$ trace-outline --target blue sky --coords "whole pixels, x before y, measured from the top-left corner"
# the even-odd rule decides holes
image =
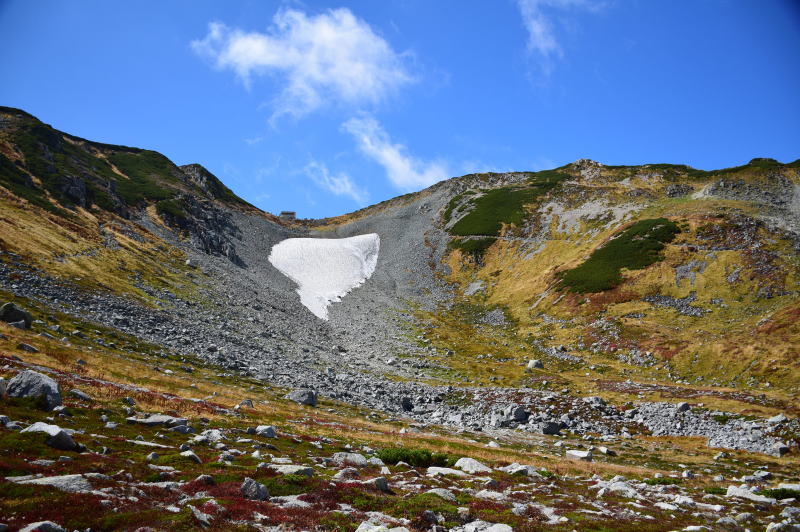
[[[305,218],[336,215],[423,187],[444,178],[479,171],[532,170],[555,167],[585,156],[608,164],[683,163],[705,169],[733,166],[758,156],[790,161],[800,157],[800,3],[790,0],[490,0],[275,1],[185,1],[141,2],[0,0],[0,105],[20,107],[60,129],[89,139],[158,150],[179,164],[200,162],[246,199],[271,213],[290,208]]]

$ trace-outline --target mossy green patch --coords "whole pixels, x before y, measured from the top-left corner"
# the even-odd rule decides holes
[[[495,243],[497,238],[487,238],[454,239],[447,245],[452,249],[458,249],[463,253],[471,256],[479,260],[491,246]]]
[[[759,491],[760,496],[761,495],[779,500],[789,499],[793,498],[794,499],[800,500],[800,490],[797,490],[785,488],[775,488],[773,489],[766,489]]]
[[[450,231],[452,235],[467,236],[474,235],[495,236],[499,234],[504,224],[509,225],[519,225],[525,217],[525,206],[551,190],[560,182],[570,176],[555,170],[531,173],[526,185],[521,187],[506,187],[498,188],[487,191],[480,197],[470,200],[472,208],[469,212],[454,224]],[[445,219],[448,219],[454,207],[457,196],[448,206]]]
[[[656,485],[678,485],[682,483],[681,479],[674,478],[668,477],[659,477],[655,478],[645,479],[644,483],[655,486]]]
[[[416,467],[427,467],[434,466],[445,467],[450,466],[455,462],[454,458],[445,453],[438,453],[427,450],[421,449],[399,447],[397,448],[389,448],[378,451],[377,456],[386,463],[391,464],[396,464],[401,461]]]
[[[117,190],[121,197],[130,205],[135,205],[148,200],[164,200],[176,196],[176,190],[164,184],[165,181],[172,181],[176,179],[172,174],[174,166],[167,158],[156,152],[144,150],[138,153],[121,152],[112,154],[107,158],[130,179],[119,179],[117,183]]]
[[[561,286],[577,293],[593,293],[612,289],[622,282],[621,270],[625,268],[631,270],[643,269],[661,259],[661,253],[666,243],[671,242],[680,231],[676,223],[663,218],[641,220],[629,227],[594,251],[586,261],[577,267],[561,273]]]

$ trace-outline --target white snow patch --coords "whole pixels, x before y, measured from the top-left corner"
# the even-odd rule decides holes
[[[351,290],[359,286],[372,276],[377,264],[381,238],[376,234],[372,233],[341,239],[292,238],[281,241],[273,247],[268,258],[272,265],[298,285],[297,291],[303,304],[315,315],[324,320],[328,320],[328,305],[333,302],[337,302]]]

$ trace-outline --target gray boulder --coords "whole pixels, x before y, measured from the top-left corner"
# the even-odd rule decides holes
[[[12,480],[16,483],[26,485],[49,486],[54,487],[62,491],[73,493],[91,492],[94,488],[85,475],[77,474],[70,474],[57,476],[30,478],[26,478],[19,480]]]
[[[539,360],[537,359],[533,359],[535,360],[530,360],[527,365],[527,370],[539,369],[543,369],[544,367],[543,363]]]
[[[50,410],[62,404],[61,396],[58,384],[52,378],[37,372],[29,370],[24,370],[11,379],[7,386],[6,393],[9,397],[28,398],[43,398],[47,409]]]
[[[83,401],[90,402],[92,401],[92,399],[89,395],[82,391],[78,389],[73,389],[69,392],[71,396]]]
[[[252,478],[246,477],[240,488],[241,492],[246,499],[262,501],[267,499],[269,495],[267,488],[263,484],[259,483]]]
[[[21,433],[45,433],[50,437],[46,440],[46,444],[56,449],[68,451],[79,451],[82,447],[76,443],[68,432],[56,425],[52,425],[41,422],[37,422],[22,430]]]
[[[335,464],[339,466],[351,465],[357,467],[364,467],[368,465],[368,461],[361,453],[338,452],[333,455],[332,459]]]
[[[560,432],[561,425],[558,423],[550,421],[540,422],[535,425],[535,430],[540,433],[544,435],[558,435]]]
[[[255,434],[268,438],[276,438],[277,436],[274,426],[264,425],[260,425],[255,428]]]
[[[0,321],[11,323],[24,322],[24,328],[30,328],[33,321],[32,315],[27,311],[18,307],[13,302],[8,302],[0,306]]]
[[[18,343],[17,348],[23,351],[30,353],[35,353],[39,352],[39,349],[34,346],[31,345],[26,343]]]
[[[408,397],[402,397],[400,403],[401,407],[405,412],[409,412],[413,410],[414,406],[412,400]]]
[[[187,418],[179,418],[167,415],[159,414],[152,414],[144,418],[138,418],[134,416],[126,418],[126,422],[130,424],[139,424],[147,426],[153,426],[164,425],[171,427],[185,425],[188,423]]]
[[[313,406],[317,406],[317,395],[314,391],[306,389],[299,389],[291,392],[285,396],[288,399],[296,402],[303,405]]]
[[[20,532],[66,532],[68,531],[57,524],[51,521],[42,521],[29,524],[20,530]]]

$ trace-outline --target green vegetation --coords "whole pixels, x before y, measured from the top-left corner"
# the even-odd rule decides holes
[[[459,249],[462,253],[472,255],[475,259],[480,259],[488,248],[496,242],[496,238],[474,238],[470,239],[453,239],[449,244],[450,249]]]
[[[174,166],[165,156],[153,151],[144,150],[138,153],[121,152],[110,155],[109,160],[130,179],[119,179],[117,183],[117,189],[121,197],[130,205],[135,205],[148,200],[164,200],[174,197],[176,192],[173,188],[164,186],[163,182],[176,179],[172,174]]]
[[[726,489],[719,487],[715,486],[711,486],[713,487],[706,487],[703,491],[708,494],[717,495],[723,495],[726,493]]]
[[[33,182],[29,177],[4,155],[0,152],[0,186],[4,187],[14,194],[22,198],[35,205],[55,214],[65,216],[66,212],[59,208],[49,201],[42,190],[33,186]]]
[[[453,212],[458,205],[465,197],[466,193],[461,193],[453,197],[449,202],[443,214],[444,223],[448,223],[450,220]]]
[[[795,499],[800,500],[800,490],[796,490],[784,488],[775,488],[773,489],[765,489],[758,492],[761,495],[779,500],[794,498]]]
[[[377,456],[386,463],[394,465],[401,461],[416,467],[427,467],[434,466],[445,467],[450,466],[456,461],[446,453],[438,453],[423,449],[405,448],[389,448],[378,451]]]
[[[622,282],[621,271],[624,268],[631,270],[642,269],[660,260],[664,244],[673,240],[679,231],[677,224],[664,218],[640,220],[593,252],[585,262],[577,267],[561,273],[561,286],[577,293],[591,293],[605,291],[613,288]]]
[[[666,477],[659,477],[657,478],[644,479],[644,483],[654,486],[657,485],[678,485],[682,483],[681,479]]]
[[[163,200],[156,203],[156,211],[160,216],[170,218],[172,222],[182,226],[188,222],[188,216],[184,208],[184,203],[181,198]]]
[[[730,420],[730,416],[722,414],[717,414],[719,415],[714,415],[713,418],[714,420],[721,424],[725,424]]]
[[[499,234],[503,224],[520,224],[524,217],[524,206],[534,200],[538,194],[534,189],[517,189],[508,187],[488,191],[482,196],[472,201],[474,206],[472,210],[458,221],[451,229],[452,234],[461,236],[478,235],[494,236]]]
[[[556,185],[563,180],[571,178],[572,176],[564,172],[559,171],[559,169],[554,169],[550,170],[543,170],[530,173],[529,182],[535,185],[540,186],[549,187],[548,190]]]
[[[309,487],[313,485],[313,481],[310,477],[303,475],[298,475],[290,474],[266,478],[258,478],[258,481],[264,484],[267,488],[271,496],[281,496],[296,495],[307,492]]]
[[[475,235],[498,236],[504,224],[509,224],[519,225],[525,217],[525,205],[532,203],[555,187],[559,182],[571,176],[554,170],[531,173],[526,188],[508,187],[498,188],[487,191],[481,196],[470,200],[472,210],[453,225],[450,232],[454,235],[465,236]],[[467,192],[452,199],[445,212],[445,220],[449,220],[450,215],[458,202]]]

